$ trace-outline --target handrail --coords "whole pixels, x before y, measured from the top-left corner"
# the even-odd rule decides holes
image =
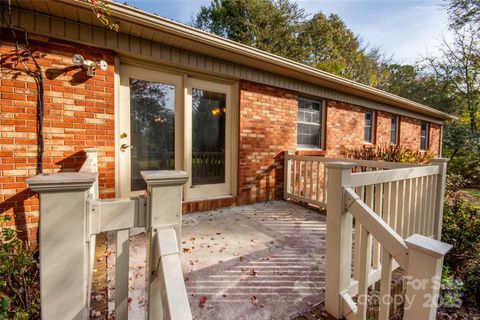
[[[346,210],[351,213],[356,220],[389,252],[395,259],[399,263],[402,268],[406,269],[408,265],[408,248],[403,238],[370,208],[360,198],[349,186],[345,190]]]
[[[438,166],[424,166],[422,167],[402,168],[393,170],[383,171],[363,172],[353,173],[351,177],[351,181],[350,186],[353,187],[384,183],[388,182],[392,182],[410,179],[421,177],[434,175],[438,174],[439,170]]]
[[[153,262],[155,267],[153,271],[154,277],[158,278],[153,280],[150,286],[154,286],[158,285],[162,286],[162,296],[160,301],[150,301],[150,319],[161,319],[162,314],[166,320],[191,320],[192,316],[181,266],[179,248],[175,229],[171,227],[164,229],[158,229],[154,239],[154,257]],[[163,304],[163,310],[157,308]],[[156,299],[155,295],[149,298]]]

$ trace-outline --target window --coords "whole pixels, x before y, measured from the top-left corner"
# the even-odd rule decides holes
[[[424,122],[423,121],[421,125],[420,138],[420,150],[427,150],[428,148],[428,123]]]
[[[300,97],[298,99],[297,128],[297,146],[305,148],[322,148],[322,101],[309,99]]]
[[[398,116],[394,115],[392,115],[391,120],[391,138],[390,140],[391,144],[397,144],[398,142]]]
[[[365,114],[365,118],[364,137],[364,142],[367,143],[373,143],[373,120],[374,114],[373,116],[373,111],[366,111]]]

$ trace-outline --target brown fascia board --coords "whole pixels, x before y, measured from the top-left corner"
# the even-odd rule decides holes
[[[111,11],[111,17],[162,32],[181,38],[189,43],[200,53],[211,55],[222,59],[279,74],[310,83],[378,102],[408,110],[423,114],[437,119],[449,121],[457,118],[456,117],[432,108],[401,97],[360,83],[337,76],[303,64],[233,41],[224,38],[144,11],[133,7],[111,1],[107,1]],[[80,0],[56,0],[66,5],[75,5],[88,9],[88,4]]]

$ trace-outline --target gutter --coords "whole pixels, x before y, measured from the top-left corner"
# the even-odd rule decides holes
[[[309,80],[298,79],[315,84],[312,80],[318,80],[324,82],[323,86],[329,87],[333,89],[355,95],[364,97],[368,99],[424,114],[443,120],[450,121],[456,119],[456,117],[427,106],[387,92],[350,80],[326,72],[273,54],[211,34],[186,25],[122,4],[110,0],[106,0],[111,10],[111,16],[123,20],[189,40],[196,42],[231,53],[243,56],[247,58],[256,60],[313,78]],[[89,9],[89,5],[81,0],[56,0],[67,5],[76,5],[80,7]]]

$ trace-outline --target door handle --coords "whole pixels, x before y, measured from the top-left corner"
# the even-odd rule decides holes
[[[130,148],[133,148],[133,145],[122,144],[120,147],[120,149],[123,153],[126,149]]]

